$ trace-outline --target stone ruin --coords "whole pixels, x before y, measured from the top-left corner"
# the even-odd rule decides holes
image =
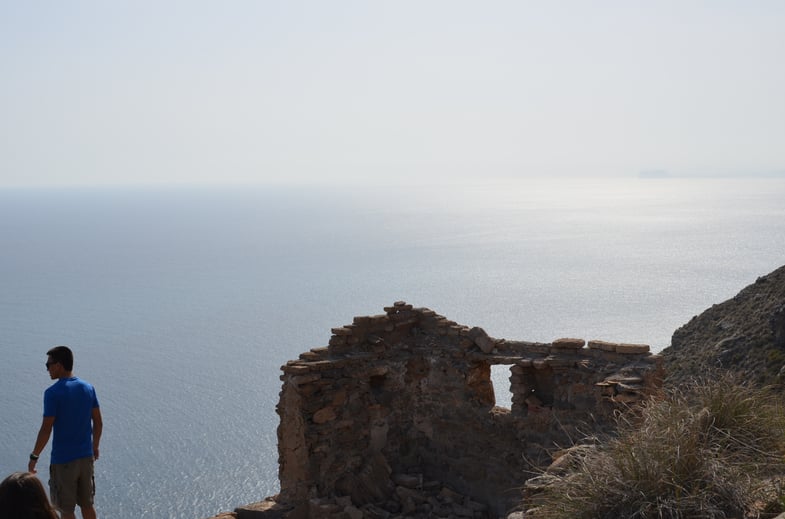
[[[353,323],[333,329],[328,347],[313,349],[282,366],[278,437],[280,494],[237,509],[233,515],[239,518],[336,519],[372,519],[414,517],[492,518],[505,517],[521,502],[523,485],[551,462],[550,452],[597,434],[613,430],[613,413],[645,398],[662,385],[662,361],[644,345],[565,338],[546,343],[494,339],[480,328],[460,325],[428,309],[397,302],[380,315],[354,318]],[[511,409],[497,407],[491,377],[492,365],[510,366]]]

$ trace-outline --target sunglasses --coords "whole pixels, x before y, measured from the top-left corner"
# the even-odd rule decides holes
[[[46,362],[45,365],[48,370],[49,368],[49,367],[58,363],[55,361],[53,362]]]

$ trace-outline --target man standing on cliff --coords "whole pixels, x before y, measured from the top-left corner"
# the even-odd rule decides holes
[[[88,383],[72,375],[73,353],[67,346],[56,346],[48,351],[46,366],[51,378],[58,381],[45,391],[43,421],[30,457],[28,468],[33,474],[40,454],[54,430],[51,455],[49,485],[52,502],[60,510],[62,519],[75,519],[75,506],[79,505],[83,519],[97,519],[93,504],[94,488],[93,463],[99,456],[99,446],[102,430],[102,418],[94,387]]]

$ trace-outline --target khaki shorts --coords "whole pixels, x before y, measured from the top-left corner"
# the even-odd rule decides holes
[[[87,507],[92,506],[95,492],[94,478],[93,457],[85,457],[62,464],[50,464],[50,478],[49,483],[51,499],[56,508],[65,513],[73,513],[77,504],[81,507]]]

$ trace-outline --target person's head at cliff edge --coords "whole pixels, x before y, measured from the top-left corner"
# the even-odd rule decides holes
[[[0,483],[0,519],[58,519],[56,512],[50,503],[42,483],[36,476],[28,472],[14,472]]]

